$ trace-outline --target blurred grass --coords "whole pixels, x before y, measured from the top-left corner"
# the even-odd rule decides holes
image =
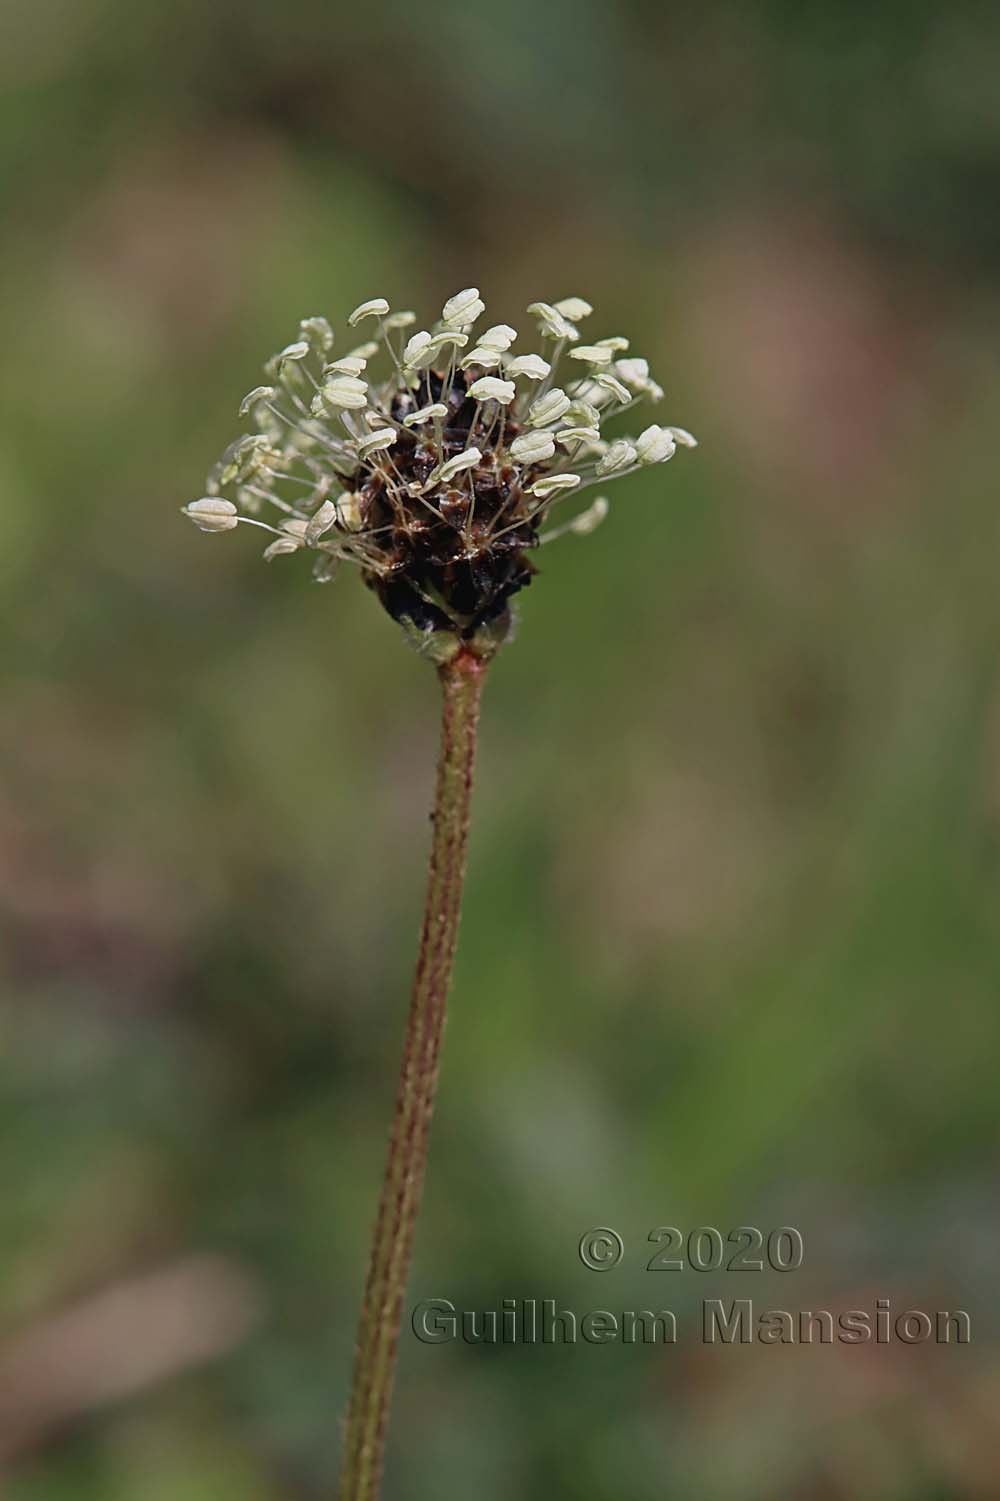
[[[495,1497],[983,1497],[993,1494],[998,1366],[989,1249],[995,1230],[998,849],[995,426],[998,285],[996,13],[988,7],[680,4],[340,7],[14,0],[0,73],[4,341],[0,364],[0,603],[8,630],[0,726],[0,878],[6,922],[0,1085],[2,1321],[10,1339],[122,1277],[208,1249],[255,1277],[266,1309],[258,1329],[223,1358],[48,1430],[10,1459],[3,1492],[18,1501],[319,1497],[328,1493],[420,900],[435,727],[434,683],[355,579],[315,589],[296,558],[265,570],[245,537],[201,538],[176,515],[236,426],[233,407],[304,313],[342,314],[370,293],[428,312],[470,281],[505,320],[535,297],[582,293],[652,361],[668,415],[699,433],[702,449],[630,485],[598,537],[549,550],[489,689],[469,888],[415,1291],[474,1307],[549,1295],[574,1308],[673,1305],[689,1332],[675,1350],[426,1348],[405,1340],[388,1496]],[[647,1231],[666,1223],[799,1225],[807,1262],[765,1295],[790,1307],[894,1303],[974,1309],[977,1343],[961,1350],[710,1351],[693,1334],[696,1299],[766,1293],[691,1275],[649,1287]],[[578,1267],[575,1243],[592,1223],[622,1231],[627,1263],[603,1281]]]

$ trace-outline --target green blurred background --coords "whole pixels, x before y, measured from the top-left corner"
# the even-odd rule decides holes
[[[996,1150],[1000,958],[1000,545],[995,454],[1000,373],[1000,10],[986,4],[754,3],[340,4],[340,0],[7,0],[0,54],[4,328],[0,360],[0,595],[8,626],[0,709],[0,877],[5,934],[0,1089],[0,1486],[10,1501],[317,1501],[329,1495],[419,913],[436,724],[435,682],[354,576],[317,588],[302,558],[262,566],[253,536],[202,537],[177,514],[238,426],[234,406],[306,313],[335,319],[373,294],[430,317],[459,286],[479,285],[494,321],[518,322],[528,301],[580,293],[599,308],[587,332],[629,334],[668,392],[661,417],[698,433],[701,450],[621,486],[600,534],[552,547],[489,685],[464,925],[412,1294],[485,1309],[508,1297],[553,1297],[572,1309],[674,1307],[682,1327],[676,1348],[424,1346],[404,1334],[386,1497],[503,1500],[997,1497]],[[974,1320],[970,1347],[707,1348],[698,1338],[698,1300],[749,1296],[763,1306],[967,1308]],[[804,1267],[783,1276],[645,1272],[654,1226],[799,1227]],[[597,1224],[619,1229],[626,1259],[603,1276],[580,1266],[577,1240]]]

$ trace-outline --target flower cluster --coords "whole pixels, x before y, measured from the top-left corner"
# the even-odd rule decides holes
[[[695,447],[695,439],[682,428],[650,425],[635,438],[604,436],[604,424],[642,402],[663,397],[644,359],[628,355],[629,341],[618,336],[582,343],[578,326],[593,310],[581,297],[530,305],[542,352],[516,353],[517,330],[503,323],[472,332],[486,310],[477,289],[469,288],[448,299],[434,328],[414,331],[415,314],[392,311],[384,298],[366,300],[348,318],[349,327],[374,324],[373,338],[338,356],[333,328],[323,316],[302,319],[297,338],[266,364],[267,381],[246,395],[239,410],[256,428],[230,445],[207,479],[206,494],[183,509],[203,531],[227,531],[244,522],[272,532],[265,559],[309,549],[316,553],[315,577],[327,581],[342,561],[356,564],[389,613],[435,653],[460,642],[503,638],[508,621],[508,600],[531,580],[530,550],[560,534],[590,532],[608,511],[603,495],[563,525],[543,531],[553,507],[584,490],[671,458],[679,445]],[[383,377],[373,377],[368,366],[382,355]]]

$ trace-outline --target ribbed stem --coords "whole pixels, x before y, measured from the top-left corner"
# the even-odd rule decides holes
[[[401,1316],[424,1177],[448,991],[453,967],[464,877],[480,700],[487,663],[479,657],[464,653],[438,669],[443,693],[440,752],[432,820],[433,831],[426,899],[387,1161],[359,1326],[339,1492],[340,1501],[376,1501],[380,1487],[388,1410],[394,1376]]]

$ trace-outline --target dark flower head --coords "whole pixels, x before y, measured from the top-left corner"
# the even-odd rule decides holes
[[[693,447],[696,441],[684,429],[651,425],[637,438],[602,438],[602,424],[646,400],[663,397],[643,358],[627,357],[628,341],[617,336],[582,345],[577,325],[593,310],[580,298],[531,305],[544,353],[513,354],[516,330],[501,323],[474,337],[471,330],[486,309],[474,287],[448,300],[434,329],[406,333],[417,322],[413,313],[391,313],[385,299],[370,299],[350,314],[350,327],[374,319],[379,337],[336,358],[333,329],[322,316],[303,319],[297,339],[267,362],[268,381],[249,393],[239,409],[258,429],[232,443],[208,477],[206,495],[183,509],[205,531],[231,530],[243,521],[273,533],[265,559],[309,549],[316,553],[315,578],[327,581],[342,561],[356,564],[387,610],[424,649],[440,659],[463,645],[486,654],[505,638],[509,627],[509,600],[533,578],[532,551],[558,534],[590,532],[608,511],[603,496],[555,530],[543,530],[553,508],[592,486],[672,458],[678,444]],[[382,354],[384,378],[372,380],[367,367]],[[277,525],[259,519],[266,506]]]

